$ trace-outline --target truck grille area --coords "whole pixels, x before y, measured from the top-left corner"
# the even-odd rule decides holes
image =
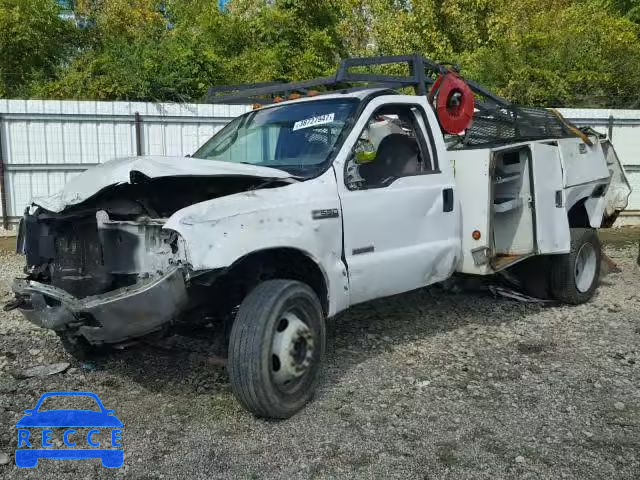
[[[105,269],[102,259],[102,249],[99,239],[95,221],[72,224],[55,236],[54,245],[55,256],[51,261],[50,266],[51,284],[79,298],[102,293],[110,289],[114,279]]]
[[[76,217],[72,219],[39,219],[31,215],[25,215],[21,221],[18,245],[19,252],[27,256],[26,272],[29,279],[57,287],[78,298],[102,294],[119,288],[133,285],[139,280],[163,273],[172,265],[177,265],[177,236],[161,228],[165,220],[154,220],[146,217],[135,220],[112,220],[106,212],[100,211],[91,216]]]

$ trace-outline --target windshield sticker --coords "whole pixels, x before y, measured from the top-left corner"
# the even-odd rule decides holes
[[[335,113],[332,113],[313,117],[295,122],[292,130],[294,131],[333,122],[335,117]]]

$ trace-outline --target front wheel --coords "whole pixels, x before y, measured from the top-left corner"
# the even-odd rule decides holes
[[[601,246],[595,229],[575,228],[571,230],[571,252],[565,255],[560,255],[551,262],[550,283],[550,290],[552,297],[564,303],[575,304],[585,303],[593,297],[599,281],[601,260]]]
[[[286,280],[270,280],[261,283],[247,296],[241,304],[232,327],[229,343],[228,369],[231,386],[236,397],[246,409],[258,416],[268,418],[288,418],[301,409],[310,399],[315,391],[325,344],[325,325],[321,306],[316,294],[310,287],[298,281]]]

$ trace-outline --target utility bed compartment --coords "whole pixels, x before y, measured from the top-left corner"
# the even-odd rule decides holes
[[[533,221],[530,207],[531,189],[530,191],[529,155],[526,149],[502,152],[495,155],[492,175],[490,176],[492,193],[491,198],[492,204],[493,250],[494,256],[509,256],[530,254],[534,248],[532,235]]]
[[[492,149],[476,149],[451,151],[461,205],[462,219],[462,238],[463,260],[458,271],[475,274],[491,274],[535,254],[566,253],[569,248],[569,226],[565,207],[564,176],[559,146],[550,142],[528,142],[521,144]],[[481,237],[475,240],[478,231]]]

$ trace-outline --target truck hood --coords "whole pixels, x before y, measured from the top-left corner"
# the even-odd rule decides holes
[[[149,178],[202,176],[207,177],[233,177],[238,176],[262,178],[293,178],[289,173],[277,169],[252,165],[184,157],[148,156],[144,157],[127,157],[115,159],[96,166],[78,175],[68,182],[62,190],[52,196],[35,198],[32,203],[54,213],[59,213],[69,207],[80,204],[106,188],[119,184],[132,183],[132,173],[139,173]]]

